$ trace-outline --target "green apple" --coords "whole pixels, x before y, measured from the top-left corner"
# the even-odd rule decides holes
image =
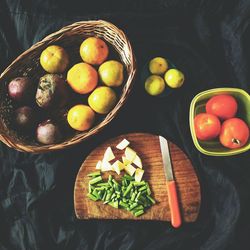
[[[153,74],[159,75],[163,74],[167,71],[168,67],[168,63],[166,59],[161,57],[156,57],[152,59],[149,63],[149,71]]]
[[[162,77],[161,77],[157,75],[152,75],[148,77],[145,82],[145,89],[147,93],[153,96],[156,96],[160,94],[164,91],[165,87],[165,83]]]

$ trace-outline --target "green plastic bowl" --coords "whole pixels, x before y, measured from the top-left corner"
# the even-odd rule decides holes
[[[227,94],[231,95],[236,98],[238,105],[238,111],[236,116],[244,120],[250,128],[250,95],[242,89],[234,88],[214,88],[216,89],[211,89],[200,93],[195,96],[192,101],[190,107],[190,111],[189,120],[191,133],[193,141],[196,147],[201,153],[212,156],[229,156],[239,154],[245,152],[250,149],[250,139],[243,147],[236,149],[228,149],[221,145],[218,139],[213,140],[209,141],[201,141],[197,139],[194,128],[194,118],[197,114],[206,112],[205,109],[206,102],[212,97],[216,95],[223,94]]]

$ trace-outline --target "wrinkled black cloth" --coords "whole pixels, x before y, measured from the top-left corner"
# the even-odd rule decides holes
[[[199,92],[210,88],[230,86],[242,88],[250,92],[250,1],[244,0],[205,1],[167,0],[80,1],[72,0],[67,2],[43,0],[34,1],[30,0],[0,0],[0,72],[21,53],[50,33],[54,32],[64,26],[80,20],[102,19],[110,21],[125,31],[131,42],[137,59],[138,72],[131,94],[126,104],[114,120],[97,136],[72,148],[52,153],[38,154],[20,153],[0,143],[0,249],[17,250],[91,249],[135,249],[175,249],[193,250],[200,249],[217,250],[228,249],[249,249],[250,221],[250,181],[249,152],[231,157],[208,157],[198,152],[193,144],[189,128],[189,108],[192,98]],[[172,228],[169,223],[159,222],[105,221],[101,220],[83,221],[77,220],[74,213],[73,200],[74,181],[81,163],[90,151],[103,141],[116,135],[134,131],[145,131],[162,135],[170,139],[182,148],[190,158],[199,177],[202,191],[202,204],[199,217],[195,223],[185,224],[178,230]],[[162,98],[152,98],[145,94],[140,74],[143,66],[151,56],[166,55],[184,72],[186,79],[185,84],[181,89]]]

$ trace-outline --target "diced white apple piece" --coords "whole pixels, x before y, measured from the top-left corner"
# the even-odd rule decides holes
[[[136,170],[135,166],[134,168],[131,164],[127,165],[126,164],[125,168],[124,168],[127,173],[131,176],[133,176]]]
[[[125,165],[131,164],[131,161],[129,160],[124,156],[122,156],[122,160],[124,165],[127,166]]]
[[[103,160],[102,163],[101,171],[103,172],[108,171],[112,171],[113,169],[111,164],[109,164],[111,163],[105,160]]]
[[[102,161],[99,160],[96,165],[96,169],[101,170],[102,166]]]
[[[114,155],[112,150],[111,147],[108,147],[105,152],[104,155],[104,159],[103,157],[104,160],[109,162],[110,161],[114,159],[115,159],[115,155]]]
[[[124,139],[116,146],[117,149],[122,150],[126,148],[130,143],[128,140]]]
[[[133,161],[134,164],[138,167],[142,169],[143,168],[141,159],[140,158],[137,154],[135,158]]]
[[[136,156],[137,155],[135,151],[129,147],[128,146],[125,150],[125,156],[129,161],[133,162]]]
[[[137,168],[135,172],[135,180],[136,182],[140,182],[144,173],[144,170],[143,170],[139,168]]]
[[[112,166],[113,169],[119,176],[121,171],[122,170],[124,169],[124,164],[120,161],[118,159]]]

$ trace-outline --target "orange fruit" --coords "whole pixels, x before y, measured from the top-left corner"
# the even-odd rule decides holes
[[[83,131],[87,130],[92,127],[93,123],[94,123],[95,115],[94,111],[88,106],[86,105],[79,104],[74,106],[68,111],[67,118],[67,120],[70,126],[74,129],[79,131]]]
[[[44,70],[50,73],[63,73],[66,69],[68,67],[69,61],[69,57],[65,49],[61,47],[56,45],[54,45],[47,47],[41,54],[40,59],[40,63]]]
[[[90,37],[85,40],[82,43],[80,47],[80,54],[83,61],[94,65],[99,65],[104,62],[107,58],[109,53],[109,50],[107,45],[102,39],[94,37]]]
[[[80,94],[86,94],[92,91],[97,86],[98,80],[98,74],[95,68],[88,64],[83,62],[81,63],[76,64],[68,71],[67,76],[67,81],[71,87],[74,91]]]

